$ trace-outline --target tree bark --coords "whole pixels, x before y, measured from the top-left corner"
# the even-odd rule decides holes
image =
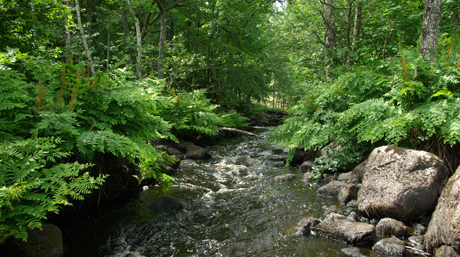
[[[335,18],[333,4],[333,0],[327,0],[323,3],[324,7],[324,11],[323,18],[325,29],[325,42],[326,52],[325,73],[325,79],[333,79],[332,75],[330,72],[330,67],[335,64],[336,57],[336,53],[335,53],[337,41],[336,32],[335,22]]]
[[[124,10],[123,1],[122,4],[122,21],[123,29],[125,36],[127,40],[128,50],[131,62],[131,65],[135,65],[136,63],[136,58],[133,51],[131,41],[129,40],[130,34],[129,30],[129,26],[127,18],[126,10]]]
[[[327,49],[334,49],[336,46],[336,35],[335,18],[334,11],[332,6],[333,2],[333,0],[327,0],[325,5],[324,6],[324,18],[326,34],[326,41],[325,41]]]
[[[142,79],[141,65],[142,51],[142,43],[140,25],[139,19],[136,14],[133,8],[132,9],[131,1],[129,0],[127,0],[129,8],[134,18],[135,24],[136,35],[137,43],[137,54],[136,63],[137,79],[140,80]]]
[[[65,34],[65,41],[66,57],[69,58],[70,56],[70,49],[71,39],[69,29],[69,20],[66,15],[64,28]],[[70,4],[69,1],[66,1],[66,6],[70,8]]]
[[[87,0],[87,18],[88,22],[87,29],[88,36],[91,37],[92,35],[92,18],[93,14],[92,9],[92,0]]]
[[[110,24],[111,20],[109,15],[108,19],[107,32],[108,30],[107,35],[107,54],[106,69],[108,72],[109,66],[110,50],[111,41],[110,40]]]
[[[361,27],[362,7],[362,3],[363,2],[359,1],[356,3],[355,12],[355,17],[353,33],[353,39],[352,43],[351,50],[352,53],[356,51],[356,45],[359,38],[360,31]],[[350,55],[349,55],[347,61],[348,66],[350,63]]]
[[[158,76],[159,79],[163,79],[164,77],[163,66],[164,52],[165,34],[165,20],[164,13],[161,17],[161,29],[160,34],[159,51],[158,64],[157,68]]]
[[[157,67],[158,79],[163,79],[164,78],[163,67],[164,49],[165,37],[165,10],[162,4],[159,0],[155,0],[160,10],[160,22],[161,20],[160,29],[159,50],[158,64]]]
[[[76,5],[76,9],[78,25],[85,50],[89,64],[91,73],[90,76],[93,76],[95,73],[94,65],[92,60],[90,51],[86,40],[84,31],[83,30],[81,19],[80,8],[79,1],[77,0],[75,0]]]
[[[442,0],[425,0],[423,20],[421,36],[421,47],[420,52],[423,57],[428,58],[432,61],[436,58],[437,52],[437,47],[440,30],[441,16],[441,6]]]

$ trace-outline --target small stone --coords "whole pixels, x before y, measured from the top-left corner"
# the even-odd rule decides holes
[[[314,167],[318,165],[312,161],[306,161],[301,164],[300,168],[302,172],[312,172],[313,168]]]
[[[403,222],[390,218],[384,218],[379,221],[376,227],[376,232],[380,234],[382,234],[386,236],[395,236],[399,238],[404,238],[407,234],[407,227],[405,226]]]
[[[348,202],[347,205],[349,207],[353,208],[357,208],[357,201],[356,200],[352,200]]]
[[[410,236],[408,239],[410,242],[416,245],[423,245],[424,241],[424,236],[420,235],[416,235],[418,236]]]
[[[328,238],[340,242],[350,244],[354,244],[365,240],[375,232],[375,226],[365,223],[356,222],[348,220],[345,216],[336,213],[332,213],[327,216],[325,220],[319,224],[311,228],[312,234],[313,232],[317,235],[324,238]]]
[[[377,254],[388,256],[403,256],[405,252],[405,246],[403,241],[399,239],[395,238],[385,238],[376,243],[372,248]]]
[[[358,214],[355,212],[351,212],[347,217],[347,219],[358,222],[359,220]]]
[[[343,188],[342,188],[338,195],[338,199],[342,204],[346,204],[350,201],[352,200],[356,200],[357,198],[358,193],[359,189],[356,185],[352,184],[348,184]]]
[[[181,160],[179,166],[179,167],[183,168],[181,167],[192,167],[199,166],[194,160],[188,159],[183,159],[185,160]]]
[[[310,172],[307,172],[303,174],[301,181],[303,185],[308,185],[316,181],[315,176],[315,174]]]
[[[187,147],[186,154],[187,158],[194,159],[200,159],[198,160],[205,159],[210,159],[211,157],[211,156],[204,148],[192,144]]]
[[[182,210],[184,207],[182,203],[169,196],[163,196],[158,199],[158,200],[151,202],[147,203],[147,207],[151,209],[170,212],[176,212]]]
[[[292,180],[297,176],[294,174],[284,174],[282,175],[276,176],[275,179],[276,181],[280,181],[287,182]]]
[[[280,168],[285,166],[284,162],[275,162],[271,165],[274,167]]]
[[[339,194],[339,193],[346,185],[345,183],[338,181],[331,181],[331,182],[324,186],[320,187],[317,191],[317,195],[320,196],[330,198],[337,198]]]
[[[328,207],[327,207],[324,213],[324,216],[328,216],[330,213],[334,213],[342,215],[344,215],[343,211],[336,206],[337,205],[332,205]]]
[[[349,248],[345,248],[341,249],[342,252],[348,256],[355,257],[367,257],[367,256],[360,253],[360,249],[357,247],[347,247]]]
[[[321,222],[319,219],[316,219],[312,217],[308,217],[303,219],[299,222],[295,232],[294,235],[299,236],[307,236],[310,234],[311,228],[311,227],[315,226]]]
[[[338,176],[337,180],[340,181],[345,182],[343,183],[348,183],[352,175],[352,172],[351,171],[346,173],[342,173]]]

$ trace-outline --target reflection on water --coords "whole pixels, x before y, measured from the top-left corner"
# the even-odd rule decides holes
[[[151,187],[141,193],[139,198],[112,209],[104,211],[91,217],[83,217],[62,229],[67,256],[219,256],[346,256],[340,250],[348,246],[326,240],[309,237],[292,237],[296,224],[307,215],[323,219],[323,206],[333,203],[324,199],[316,199],[315,189],[303,186],[300,181],[302,175],[299,170],[284,167],[278,168],[273,167],[274,160],[287,154],[265,143],[263,138],[243,136],[238,138],[222,140],[218,145],[206,148],[214,158],[204,161],[197,161],[199,166],[179,170],[172,185],[159,185]],[[182,202],[186,209],[176,214],[163,213],[146,208],[147,203],[155,200],[164,195],[168,195]],[[286,173],[298,174],[296,179],[290,182],[276,182],[273,177]],[[259,128],[258,133],[263,134],[268,133],[268,128]]]

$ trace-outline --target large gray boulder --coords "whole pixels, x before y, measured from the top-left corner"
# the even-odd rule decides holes
[[[434,250],[442,245],[446,245],[452,247],[455,251],[460,253],[460,166],[448,181],[438,201],[438,204],[430,222],[425,237],[425,246],[429,252],[433,252]]]
[[[317,225],[311,228],[312,234],[325,238],[331,239],[335,241],[349,244],[353,244],[357,243],[366,239],[373,234],[375,230],[375,226],[365,223],[357,222],[347,219],[347,217],[336,213],[331,213],[326,217],[324,221]]]
[[[449,173],[447,168],[439,157],[433,154],[423,151],[412,150],[394,146],[383,146],[373,150],[367,162],[361,187],[359,191],[357,201],[359,211],[365,216],[378,218],[391,217],[401,221],[408,221],[413,220],[428,212],[433,211],[436,206],[438,198],[444,186]]]

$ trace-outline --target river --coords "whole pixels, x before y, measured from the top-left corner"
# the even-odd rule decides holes
[[[172,185],[158,185],[146,188],[137,197],[90,215],[82,215],[62,227],[66,256],[76,257],[115,256],[243,256],[347,256],[340,250],[349,246],[328,240],[312,237],[298,237],[292,235],[298,222],[304,217],[309,216],[322,219],[325,207],[334,204],[338,205],[337,201],[316,197],[316,189],[301,183],[302,174],[298,168],[275,167],[277,162],[286,156],[286,152],[270,144],[266,144],[263,137],[238,136],[234,138],[221,140],[219,144],[206,148],[213,158],[205,161],[197,161],[200,166],[179,169],[174,176],[175,180]],[[168,195],[182,202],[186,209],[175,214],[163,213],[146,207],[148,203],[164,195]],[[293,172],[297,176],[293,181],[287,182],[274,181],[275,176]],[[267,134],[270,128],[260,127],[255,131],[259,134]]]

